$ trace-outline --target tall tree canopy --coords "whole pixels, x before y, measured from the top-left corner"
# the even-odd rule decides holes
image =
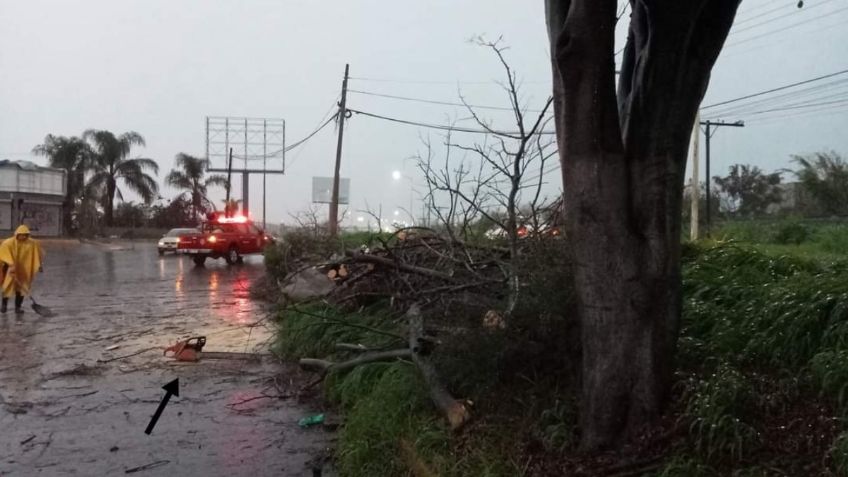
[[[726,197],[727,212],[733,215],[751,217],[764,214],[770,205],[778,203],[781,199],[781,191],[779,186],[781,182],[781,176],[779,172],[767,174],[755,166],[744,164],[734,164],[729,169],[729,173],[726,177],[715,176],[714,180],[720,190]]]
[[[213,175],[205,177],[206,170],[208,166],[208,160],[194,157],[180,152],[176,157],[176,162],[178,169],[173,169],[166,178],[167,184],[178,189],[185,190],[184,194],[189,196],[192,206],[192,219],[196,225],[198,218],[198,213],[204,211],[211,203],[207,197],[208,189],[211,185],[227,186],[227,178],[222,175]]]
[[[123,201],[123,195],[118,187],[118,181],[121,180],[127,188],[138,194],[148,204],[156,198],[158,191],[158,185],[154,178],[144,172],[149,170],[158,175],[159,167],[154,160],[147,158],[128,158],[133,146],[144,146],[145,142],[143,137],[136,132],[130,131],[116,137],[112,132],[104,130],[86,130],[82,137],[89,142],[93,151],[92,170],[93,174],[86,187],[92,191],[96,191],[101,194],[105,215],[106,226],[113,226],[114,200],[116,196]]]
[[[793,156],[793,160],[799,167],[795,174],[802,185],[818,203],[822,210],[829,214],[842,215],[848,214],[848,163],[838,153],[832,152],[821,152],[805,156]]]
[[[653,423],[662,411],[670,387],[681,309],[680,240],[682,194],[689,139],[697,110],[708,85],[710,73],[730,29],[740,0],[631,0],[629,30],[616,94],[616,75],[614,41],[618,13],[616,0],[545,0],[546,16],[551,49],[556,127],[564,185],[565,221],[574,264],[582,347],[580,417],[582,447],[589,450],[618,445]]]
[[[91,163],[92,152],[89,146],[83,139],[76,137],[55,136],[48,134],[44,139],[43,143],[33,148],[33,153],[47,157],[49,166],[67,171],[67,188],[66,199],[63,209],[63,226],[66,233],[70,233],[72,228],[73,212],[75,206],[82,197],[84,189],[86,172]]]

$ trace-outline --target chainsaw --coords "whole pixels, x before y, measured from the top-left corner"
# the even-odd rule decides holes
[[[179,361],[198,361],[203,347],[206,343],[206,336],[199,336],[197,337],[192,337],[182,341],[178,341],[173,345],[164,349],[163,355],[166,356],[169,351],[173,353],[172,357]]]

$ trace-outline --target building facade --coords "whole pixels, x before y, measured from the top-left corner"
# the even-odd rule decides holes
[[[53,237],[61,235],[63,230],[62,217],[62,209],[67,190],[66,174],[64,170],[38,166],[28,161],[0,160],[0,235],[8,238],[21,223],[27,225],[34,236],[42,236]]]

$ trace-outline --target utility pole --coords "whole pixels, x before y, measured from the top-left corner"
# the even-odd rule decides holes
[[[231,189],[231,179],[232,163],[233,149],[229,147],[229,154],[227,170],[227,184],[226,189],[225,212],[225,217],[230,217],[229,205]]]
[[[699,216],[700,194],[699,169],[699,149],[700,127],[700,114],[697,113],[692,136],[693,145],[692,150],[692,166],[691,189],[690,239],[691,240],[697,240],[699,237]]]
[[[339,125],[339,129],[336,156],[334,172],[333,186],[329,214],[329,233],[331,237],[336,237],[338,230],[338,214],[339,198],[340,166],[342,149],[344,125],[346,114],[346,97],[349,72],[349,64],[346,64],[344,77],[342,87],[340,106],[338,115]]]
[[[731,126],[734,127],[744,127],[744,121],[738,121],[731,123],[723,121],[713,121],[707,120],[707,121],[699,123],[706,126],[705,132],[706,144],[706,162],[705,166],[706,172],[706,234],[709,238],[711,230],[710,228],[711,224],[711,193],[710,164],[710,141],[714,132],[711,131],[711,127]]]
[[[249,155],[248,140],[248,120],[245,118],[244,133],[244,171],[242,175],[243,183],[242,198],[242,215],[248,218],[249,212],[249,183],[248,160]]]

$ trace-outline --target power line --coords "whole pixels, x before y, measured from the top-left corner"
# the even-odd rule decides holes
[[[346,109],[351,112],[374,118],[402,124],[417,126],[427,128],[453,132],[457,132],[481,134],[492,134],[513,137],[520,135],[520,132],[510,132],[494,130],[478,129],[468,128],[449,125],[430,124],[379,115],[349,108]],[[536,134],[554,135],[555,131],[539,131]]]
[[[743,28],[738,30],[731,30],[728,36],[729,36],[746,31],[757,28],[793,15],[802,15],[810,10],[827,4],[836,0],[823,0],[804,9],[796,9],[792,11],[764,21]],[[785,8],[784,4],[779,8]],[[769,12],[777,11],[776,9]]]
[[[705,106],[701,108],[703,110],[748,99],[761,96],[775,92],[784,90],[802,85],[848,73],[848,69],[833,73],[790,84],[775,88],[739,97]]]
[[[237,159],[246,160],[262,160],[269,157],[273,157],[283,152],[287,152],[294,149],[303,144],[329,124],[335,119],[337,115],[334,115],[328,119],[321,125],[304,138],[282,149],[262,155],[242,156],[233,154],[232,157]]]
[[[808,23],[820,19],[848,10],[848,7],[844,7],[816,17],[810,18],[800,22],[793,24],[755,36],[747,38],[729,44],[725,47],[728,48],[745,43],[777,33],[785,31]]]
[[[485,109],[514,112],[514,108],[510,107],[505,107],[482,105],[466,104],[462,103],[437,100],[433,100],[385,94],[367,91],[349,89],[347,92],[371,96],[393,99],[438,105],[451,106],[468,107],[481,109]],[[521,110],[528,112],[543,112],[540,110]]]
[[[844,78],[834,80],[824,84],[818,84],[810,86],[797,90],[792,90],[778,95],[739,104],[726,105],[710,113],[711,117],[726,115],[735,115],[742,114],[755,109],[760,109],[766,107],[773,107],[790,105],[799,101],[819,101],[832,98],[835,95],[840,95],[846,93],[844,86],[848,86],[848,78]]]
[[[303,144],[310,139],[319,132],[325,127],[329,124],[335,120],[338,115],[336,114],[327,119],[324,123],[308,135],[302,139],[285,148],[285,151],[289,151]]]
[[[368,82],[392,83],[407,84],[423,84],[446,85],[461,85],[465,84],[472,85],[484,85],[499,86],[498,82],[494,80],[484,81],[471,81],[457,80],[453,81],[441,80],[414,80],[398,78],[356,77],[350,77],[349,80],[363,81]],[[525,84],[546,84],[551,83],[548,81],[521,81]]]

